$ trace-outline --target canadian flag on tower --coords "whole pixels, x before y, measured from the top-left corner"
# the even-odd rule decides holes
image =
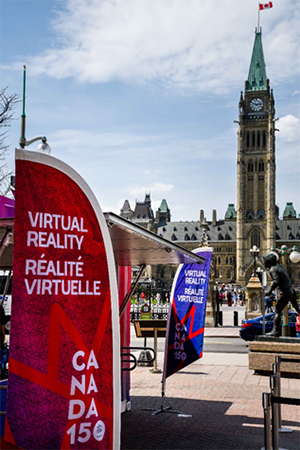
[[[259,8],[260,10],[269,9],[273,7],[273,3],[271,2],[267,2],[269,3],[261,4],[259,2]]]

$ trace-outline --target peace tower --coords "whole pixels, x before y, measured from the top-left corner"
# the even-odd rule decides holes
[[[252,261],[250,250],[254,244],[259,248],[261,256],[268,251],[275,243],[276,230],[275,181],[275,104],[273,94],[267,77],[262,44],[262,34],[256,30],[254,43],[248,78],[245,82],[245,90],[241,94],[239,104],[239,118],[237,168],[237,227],[236,234],[237,282],[242,284],[250,278],[248,271],[252,269]]]

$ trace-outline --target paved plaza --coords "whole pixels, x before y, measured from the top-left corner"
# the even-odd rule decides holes
[[[253,371],[248,369],[248,355],[244,353],[205,353],[203,358],[167,379],[164,406],[172,406],[172,411],[177,411],[181,413],[172,413],[164,412],[154,416],[146,408],[161,409],[161,374],[153,373],[146,367],[137,367],[131,374],[132,385],[131,392],[132,410],[122,415],[122,435],[121,446],[122,450],[129,449],[176,449],[195,450],[260,449],[264,447],[264,438],[262,392],[270,392],[268,376],[256,375]],[[281,449],[300,450],[300,406],[282,405],[282,425],[293,430],[293,433],[280,433],[279,444]],[[238,329],[226,325],[231,319],[232,311],[223,307],[225,318],[225,327],[206,329],[205,337],[211,339],[213,335],[220,340],[227,336],[238,337]],[[300,380],[293,378],[281,378],[281,396],[287,397],[300,398]],[[163,360],[163,351],[158,353],[158,368],[162,368]]]

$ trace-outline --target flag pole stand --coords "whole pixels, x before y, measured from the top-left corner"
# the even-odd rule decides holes
[[[180,414],[184,414],[180,411],[174,410],[170,410],[173,408],[170,406],[164,406],[163,404],[165,395],[164,384],[165,386],[165,381],[162,381],[162,396],[161,405],[160,409],[156,410],[153,408],[143,408],[143,410],[148,411],[153,411],[151,415],[154,416],[160,413],[167,412],[167,413]]]

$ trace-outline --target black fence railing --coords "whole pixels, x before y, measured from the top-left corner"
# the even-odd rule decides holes
[[[281,412],[281,404],[294,405],[300,406],[300,398],[281,397],[281,362],[294,363],[300,363],[300,359],[286,358],[279,356],[275,356],[275,364],[272,365],[273,373],[270,377],[270,383],[271,393],[262,393],[262,403],[264,411],[264,450],[279,450],[279,432],[292,432],[293,430],[282,427]]]

